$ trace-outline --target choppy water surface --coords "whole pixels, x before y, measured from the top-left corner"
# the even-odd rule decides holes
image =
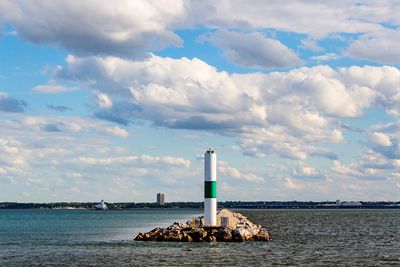
[[[103,211],[15,210],[0,210],[0,266],[30,265],[103,266],[129,265],[136,266],[214,266],[219,265],[234,266],[293,265],[350,266],[400,266],[400,210],[240,210],[254,222],[267,226],[274,240],[266,243],[253,242],[245,243],[174,243],[136,242],[132,240],[139,231],[146,231],[158,226],[166,226],[175,221],[184,221],[201,212],[194,210],[180,210],[176,211],[166,210]]]

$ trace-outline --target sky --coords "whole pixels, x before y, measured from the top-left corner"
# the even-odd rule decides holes
[[[201,201],[203,196],[203,153],[212,146],[218,154],[218,199],[222,201],[235,200],[399,200],[400,184],[400,16],[400,1],[363,1],[359,0],[319,1],[257,1],[224,0],[218,1],[141,0],[100,1],[0,0],[0,201],[36,202],[81,201],[136,202],[155,201],[157,192],[165,192],[167,201]]]

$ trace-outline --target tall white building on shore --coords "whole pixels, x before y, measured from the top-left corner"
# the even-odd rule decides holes
[[[165,194],[163,193],[157,193],[157,204],[160,205],[164,205],[165,203]]]

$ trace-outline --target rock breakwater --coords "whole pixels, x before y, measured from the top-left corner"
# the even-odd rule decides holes
[[[242,214],[223,209],[217,213],[217,226],[203,226],[204,222],[203,217],[198,217],[183,223],[176,222],[165,228],[156,228],[146,233],[139,233],[134,240],[143,241],[159,241],[182,242],[232,242],[255,241],[268,241],[272,239],[267,230],[260,225],[252,223]]]

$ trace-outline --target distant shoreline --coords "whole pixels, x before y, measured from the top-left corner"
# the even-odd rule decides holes
[[[336,201],[313,202],[291,201],[234,201],[218,202],[218,208],[241,209],[400,209],[400,202],[392,202],[352,201],[346,201],[342,202],[338,200]],[[196,210],[203,209],[203,202],[174,202],[166,203],[162,206],[155,203],[144,203],[126,202],[106,203],[109,210],[180,210],[185,209]],[[98,203],[94,202],[66,202],[44,203],[29,203],[7,202],[0,202],[0,209],[38,209],[61,210],[95,210]]]

